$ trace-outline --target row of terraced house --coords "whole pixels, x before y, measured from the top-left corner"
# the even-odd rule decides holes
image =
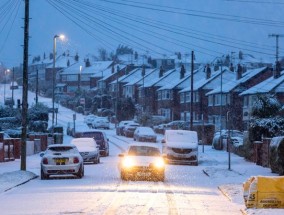
[[[112,61],[95,61],[90,63],[89,61],[72,61],[66,57],[61,57],[56,60],[56,93],[59,93],[72,95],[77,89],[90,90],[98,94],[106,94],[114,98],[131,98],[140,111],[147,112],[152,114],[165,116],[169,120],[182,120],[189,121],[192,113],[193,122],[202,122],[215,124],[217,129],[221,127],[225,129],[228,117],[233,123],[232,128],[240,130],[246,130],[250,118],[252,105],[258,94],[274,94],[282,102],[284,98],[284,75],[279,70],[272,69],[272,64],[244,68],[240,63],[236,66],[227,67],[221,65],[217,66],[194,64],[194,69],[192,72],[190,63],[182,62],[177,63],[175,59],[156,59],[156,68],[149,64],[142,62],[120,63],[118,64]],[[53,71],[51,63],[42,70],[42,77],[50,77]],[[67,67],[67,59],[69,63]]]

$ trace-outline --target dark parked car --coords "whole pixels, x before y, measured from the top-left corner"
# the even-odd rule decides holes
[[[121,121],[118,125],[116,129],[116,135],[123,135],[123,130],[126,125],[130,123],[134,123],[134,121]]]
[[[133,137],[134,133],[134,132],[139,125],[138,123],[130,123],[128,124],[124,127],[124,128],[123,132],[124,136],[129,137]]]
[[[106,136],[105,132],[101,131],[94,130],[94,131],[76,132],[75,135],[76,138],[83,137],[89,137],[94,138],[97,144],[98,146],[99,144],[100,155],[105,156],[109,156],[109,145],[108,141],[109,141],[107,137]]]

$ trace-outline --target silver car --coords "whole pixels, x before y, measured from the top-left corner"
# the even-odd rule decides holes
[[[48,147],[45,152],[44,152],[39,155],[42,157],[41,162],[41,180],[48,179],[50,175],[64,175],[68,174],[75,175],[81,178],[84,176],[84,168],[83,159],[75,145],[54,144],[49,146]]]

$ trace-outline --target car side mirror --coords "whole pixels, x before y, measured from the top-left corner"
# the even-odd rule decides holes
[[[165,139],[163,139],[162,138],[161,143],[166,143]]]
[[[45,153],[43,152],[42,151],[39,155],[41,156],[39,157],[43,157]]]
[[[124,154],[120,154],[117,156],[121,157],[124,157]]]

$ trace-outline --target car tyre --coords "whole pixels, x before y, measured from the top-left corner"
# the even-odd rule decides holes
[[[41,180],[45,180],[49,178],[49,176],[44,173],[42,169],[41,170]]]
[[[83,166],[81,166],[77,174],[75,175],[79,178],[82,178],[84,175],[84,170]]]

